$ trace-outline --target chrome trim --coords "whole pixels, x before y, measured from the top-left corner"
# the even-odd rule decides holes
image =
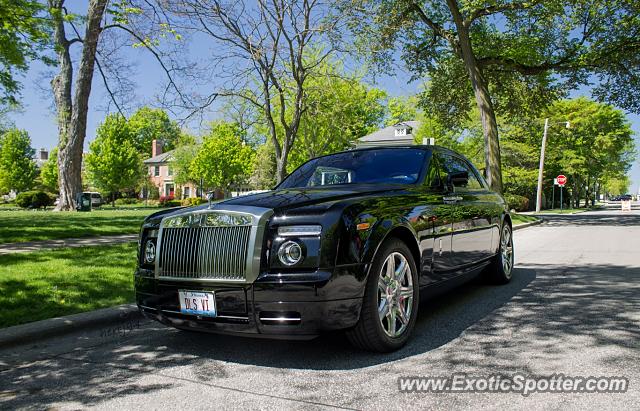
[[[260,321],[301,321],[301,317],[294,318],[280,317],[260,317]]]
[[[189,314],[178,311],[164,309],[160,309],[143,306],[141,304],[141,307],[159,312],[160,313],[170,313],[184,315],[190,315],[196,317],[200,316],[199,315],[195,314]],[[243,320],[247,320],[249,319],[248,315],[247,317],[236,316],[222,315],[216,315],[215,317],[205,316],[201,316],[201,317],[205,318],[210,318],[214,319],[219,318],[226,319]]]
[[[264,234],[267,222],[273,213],[272,209],[248,206],[226,206],[222,204],[214,204],[212,208],[202,209],[174,216],[168,216],[163,218],[160,224],[156,248],[155,278],[170,281],[185,281],[207,283],[231,282],[236,283],[253,283],[257,278],[259,274]],[[229,272],[232,267],[241,265],[242,261],[238,259],[244,252],[236,242],[241,240],[248,234],[244,274],[244,278],[198,278],[188,277],[162,276],[160,262],[163,251],[163,237],[165,233],[165,228],[177,228],[190,230],[202,227],[246,227],[250,227],[247,233],[242,233],[238,230],[232,230],[231,237],[237,241],[229,241],[233,248],[224,254],[232,256],[230,260],[225,260],[220,262],[223,272]],[[176,272],[178,268],[177,264],[179,260],[192,259],[196,255],[197,247],[188,250],[187,235],[178,236],[168,230],[166,240],[170,247],[166,253],[173,265],[167,271]],[[195,271],[199,271],[203,268],[213,266],[213,262],[220,258],[222,249],[218,247],[214,249],[215,255],[199,255],[195,263]],[[204,241],[207,247],[218,241],[223,240],[221,233],[215,233],[216,230],[199,230],[198,248],[201,247],[200,242]],[[213,275],[210,269],[209,275]],[[202,235],[205,231],[209,233]]]

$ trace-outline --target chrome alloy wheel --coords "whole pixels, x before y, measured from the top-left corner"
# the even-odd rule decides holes
[[[412,311],[414,290],[413,280],[410,265],[404,255],[398,252],[393,252],[386,259],[379,273],[378,288],[378,312],[380,322],[385,333],[390,337],[397,337],[401,335],[409,324]]]
[[[510,227],[506,224],[505,224],[502,231],[500,251],[501,251],[501,260],[504,274],[507,278],[511,278],[511,273],[513,266],[514,260],[512,231]]]

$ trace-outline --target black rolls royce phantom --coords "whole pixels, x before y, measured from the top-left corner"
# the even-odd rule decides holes
[[[510,281],[514,261],[511,218],[502,196],[491,191],[481,175],[468,160],[455,152],[435,146],[411,146],[360,149],[314,158],[296,169],[272,191],[239,197],[195,207],[165,210],[149,216],[142,225],[135,283],[136,302],[145,316],[180,329],[275,338],[311,339],[326,330],[345,330],[351,343],[363,349],[384,352],[397,349],[408,341],[417,318],[419,299],[445,291],[480,274],[496,284]]]

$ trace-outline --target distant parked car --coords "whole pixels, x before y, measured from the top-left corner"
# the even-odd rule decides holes
[[[100,207],[104,202],[102,197],[100,193],[96,192],[87,192],[90,194],[91,198],[91,204],[92,208],[95,207]]]

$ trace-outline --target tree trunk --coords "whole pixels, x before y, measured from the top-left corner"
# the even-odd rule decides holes
[[[52,81],[52,86],[58,117],[59,145],[58,164],[60,189],[57,210],[74,211],[76,205],[75,198],[77,193],[82,192],[82,154],[86,131],[88,104],[94,71],[96,50],[101,30],[101,23],[108,0],[90,0],[87,14],[85,35],[82,41],[83,47],[79,62],[78,76],[76,82],[74,99],[71,98],[71,85],[73,81],[73,68],[69,51],[71,43],[66,37],[64,22],[64,0],[48,0],[54,26],[54,41],[57,52],[60,70]]]
[[[501,159],[496,116],[492,103],[487,81],[484,76],[473,51],[469,33],[469,27],[465,23],[456,0],[448,0],[447,3],[455,23],[458,35],[458,55],[462,58],[464,65],[467,70],[479,111],[484,134],[485,170],[485,175],[491,188],[498,193],[502,193]]]
[[[288,149],[285,146],[282,149],[280,158],[276,158],[276,177],[278,185],[287,175]]]

